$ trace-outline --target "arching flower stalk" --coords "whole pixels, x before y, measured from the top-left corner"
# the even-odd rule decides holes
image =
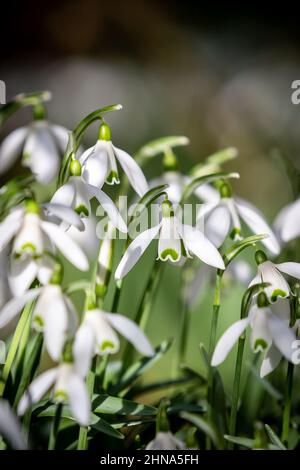
[[[34,107],[34,122],[28,126],[17,129],[8,135],[3,141],[0,147],[0,174],[6,172],[22,154],[22,165],[30,168],[37,181],[43,184],[48,184],[58,175],[60,164],[61,156],[65,150],[68,140],[68,130],[61,126],[53,124],[47,121],[44,108],[41,104]]]
[[[119,184],[120,182],[117,164],[118,160],[130,183],[139,196],[143,196],[148,191],[148,184],[142,171],[138,165],[130,155],[124,151],[114,146],[111,141],[111,132],[109,126],[104,122],[100,127],[98,140],[95,146],[88,149],[81,155],[79,159],[83,169],[82,176],[85,181],[94,186],[101,188],[105,182],[110,185]]]

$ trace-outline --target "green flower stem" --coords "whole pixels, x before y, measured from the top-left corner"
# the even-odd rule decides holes
[[[207,390],[208,410],[208,419],[211,423],[213,420],[213,413],[214,405],[213,401],[214,399],[214,392],[213,369],[211,363],[212,356],[215,348],[218,322],[220,306],[221,294],[221,287],[223,271],[221,270],[217,270],[216,277],[214,299],[211,325],[210,336],[209,348],[208,355],[209,359],[208,382]],[[211,444],[210,439],[207,439],[207,447],[209,450]]]
[[[21,339],[24,331],[26,327],[27,322],[30,321],[30,317],[32,309],[32,302],[30,302],[24,308],[15,331],[13,338],[11,342],[6,361],[3,370],[0,385],[0,396],[3,396],[7,380],[10,374],[10,371],[18,350]]]
[[[89,396],[90,400],[92,400],[92,399],[94,388],[96,372],[96,358],[94,358],[93,361],[91,369],[88,374],[86,383]],[[77,450],[87,450],[88,444],[87,436],[88,434],[88,427],[81,426],[80,428],[78,441]]]
[[[57,441],[58,431],[59,433],[59,428],[62,412],[63,405],[64,404],[60,403],[56,405],[56,411],[54,419],[53,418],[50,434],[48,446],[48,450],[55,450]]]
[[[284,406],[282,426],[282,432],[281,439],[284,445],[287,446],[288,442],[290,423],[290,419],[292,400],[293,378],[294,368],[294,364],[289,362],[288,365],[287,371],[286,386],[284,402]]]

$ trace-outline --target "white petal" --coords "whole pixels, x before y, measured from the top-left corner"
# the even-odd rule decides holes
[[[51,240],[63,254],[74,266],[83,271],[87,271],[89,267],[88,259],[85,254],[75,241],[73,241],[71,237],[66,234],[63,230],[54,224],[49,222],[42,221],[41,226],[44,232],[48,235]]]
[[[275,226],[279,232],[281,237],[284,242],[287,242],[299,236],[300,234],[300,224],[298,223],[300,216],[300,198],[294,202],[286,207],[280,212],[275,221]]]
[[[76,188],[76,194],[74,204],[74,208],[78,214],[85,217],[91,215],[91,207],[90,202],[91,196],[88,183],[85,182],[82,177],[78,177],[72,176],[69,181],[72,181]]]
[[[289,204],[281,209],[280,211],[276,217],[273,224],[274,226],[275,232],[282,241],[282,230],[285,224],[285,222],[289,215],[289,212],[293,205],[298,202],[300,203],[300,198],[299,201],[298,200],[294,203]],[[298,224],[293,224],[293,228],[298,226]],[[299,215],[300,213],[300,205],[299,206]]]
[[[3,141],[0,147],[0,174],[2,174],[10,168],[21,155],[21,151],[28,131],[28,127],[24,127],[17,129],[10,133]]]
[[[206,236],[214,245],[218,247],[222,245],[230,230],[231,222],[230,214],[227,207],[222,204],[214,209],[210,213],[205,220],[204,228],[204,232]]]
[[[75,198],[75,186],[72,181],[73,180],[69,181],[58,189],[54,194],[51,200],[52,205],[53,204],[62,204],[69,207],[73,207],[73,205]]]
[[[40,375],[33,381],[24,394],[19,403],[18,408],[18,414],[23,415],[30,406],[35,403],[39,401],[45,394],[49,389],[54,382],[56,378],[57,372],[57,368],[53,368],[48,370]]]
[[[95,353],[96,341],[94,331],[91,325],[87,322],[83,321],[83,322],[77,331],[76,334],[73,346],[74,366],[76,370],[80,376],[85,377],[88,372],[90,368],[92,359]]]
[[[107,154],[107,150],[105,146],[101,146],[97,143],[92,153],[88,156],[83,164],[83,169],[82,176],[85,181],[94,186],[101,188],[105,181],[107,174],[108,158]],[[84,160],[85,152],[82,157],[82,160]]]
[[[290,302],[288,298],[281,298],[279,297],[276,302],[272,303],[270,307],[272,311],[275,315],[283,320],[288,325],[289,325],[291,317],[291,315]]]
[[[266,234],[270,236],[262,241],[262,242],[272,254],[278,255],[280,251],[280,247],[278,242],[272,230],[265,220],[261,213],[253,206],[247,202],[240,200],[238,200],[236,204],[239,214],[246,224],[254,234]]]
[[[12,299],[4,306],[0,312],[0,328],[2,328],[13,318],[19,313],[26,304],[28,302],[36,298],[41,292],[43,288],[35,288],[28,291],[24,294],[18,297]]]
[[[239,320],[230,326],[225,332],[219,340],[215,349],[212,359],[211,364],[213,367],[217,366],[223,362],[241,335],[249,324],[250,320],[249,317],[244,319]]]
[[[284,262],[286,263],[282,263],[275,265],[278,270],[289,275],[298,279],[300,279],[300,263],[292,262]]]
[[[23,435],[22,434],[21,424],[19,422],[16,416],[10,407],[6,400],[0,399],[0,433],[8,442],[13,449],[20,450],[26,450],[27,446]]]
[[[27,291],[37,275],[38,270],[38,266],[37,262],[30,257],[26,256],[25,259],[19,259],[12,256],[10,264],[10,269],[8,275],[8,279],[10,288],[14,296],[18,296],[24,294],[25,291]]]
[[[118,352],[120,347],[119,339],[116,333],[112,327],[106,316],[105,312],[98,309],[94,309],[86,312],[85,315],[85,319],[93,328],[96,338],[96,353],[102,355],[113,354]]]
[[[68,378],[67,384],[68,402],[69,400],[71,410],[73,415],[80,425],[84,426],[88,426],[90,422],[90,401],[84,380],[78,375],[74,373],[71,373]]]
[[[53,259],[46,255],[43,255],[38,261],[38,268],[37,277],[39,281],[42,285],[44,285],[48,284],[52,276],[54,268],[55,262]]]
[[[143,332],[133,321],[126,317],[122,315],[114,313],[112,314],[106,312],[106,317],[115,329],[130,342],[131,342],[136,349],[144,356],[154,356],[154,351],[149,341],[146,336]]]
[[[13,245],[13,253],[22,254],[29,252],[30,255],[41,255],[44,250],[44,241],[43,236],[40,225],[40,219],[38,215],[33,213],[25,213],[22,226],[19,232],[15,237]]]
[[[116,156],[120,164],[124,171],[127,176],[130,183],[139,196],[142,196],[148,191],[149,187],[143,172],[135,161],[129,154],[122,150],[117,148],[118,147],[113,146]]]
[[[276,369],[279,364],[282,357],[282,355],[275,345],[272,345],[268,350],[266,353],[265,357],[262,362],[260,372],[260,377],[264,377]]]
[[[43,184],[49,184],[57,175],[59,170],[60,158],[52,136],[47,127],[39,125],[40,126],[35,125],[29,133],[25,143],[23,157],[23,165],[29,166],[32,172],[36,177],[37,181]]]
[[[143,232],[136,237],[131,243],[128,247],[121,260],[115,272],[115,279],[120,279],[124,277],[134,266],[145,251],[151,242],[157,235],[161,225],[157,225]]]
[[[92,185],[88,185],[89,192],[98,200],[101,205],[108,215],[113,225],[119,229],[122,233],[127,233],[127,227],[121,215],[115,205],[113,201],[101,190]]]
[[[194,193],[198,198],[205,202],[215,202],[219,201],[220,197],[218,190],[217,190],[209,184],[204,184],[199,186],[198,186]]]
[[[6,360],[6,345],[5,341],[1,340],[0,341],[0,364],[5,364]]]
[[[59,149],[62,154],[65,152],[68,143],[69,137],[69,130],[64,127],[59,125],[53,124],[49,124],[50,129],[54,136]]]
[[[158,245],[158,257],[163,261],[168,260],[172,262],[176,262],[180,260],[181,256],[181,239],[178,231],[177,224],[177,219],[174,217],[163,217],[162,219]]]
[[[85,227],[84,231],[79,231],[71,225],[67,232],[70,237],[85,251],[90,260],[95,260],[98,254],[100,241],[97,235],[97,221],[93,215],[89,217],[84,217],[82,220]]]
[[[265,288],[266,293],[272,300],[276,300],[277,296],[283,297],[288,296],[290,289],[288,284],[282,274],[278,271],[273,263],[269,261],[266,261],[258,266],[258,270],[261,276],[261,281],[271,284]],[[276,298],[272,298],[273,294]]]
[[[259,308],[253,307],[253,311],[255,308],[255,313],[251,319],[251,328],[252,328],[250,341],[252,349],[255,353],[259,351],[266,351],[268,347],[272,344],[272,336],[271,332],[269,328],[269,324],[270,308]]]
[[[204,262],[207,264],[220,269],[225,269],[225,265],[221,256],[217,249],[200,231],[193,227],[188,225],[183,225],[182,237],[188,249]]]
[[[68,224],[73,225],[80,231],[84,230],[84,225],[79,216],[74,210],[69,207],[66,206],[66,205],[50,203],[44,203],[43,207],[52,214],[56,216]]]
[[[275,344],[282,354],[287,360],[292,361],[292,356],[295,349],[292,348],[292,343],[296,340],[296,336],[294,330],[288,327],[285,322],[281,319],[271,314],[269,317],[269,327]]]
[[[10,213],[0,224],[0,252],[4,249],[20,229],[23,222],[24,209],[18,208]]]
[[[95,149],[95,146],[92,146],[84,151],[78,158],[81,164],[81,165],[85,165],[84,164],[88,158],[89,157],[91,156]]]

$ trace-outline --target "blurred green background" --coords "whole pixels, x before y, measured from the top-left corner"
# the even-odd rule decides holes
[[[234,146],[239,149],[240,157],[225,167],[240,172],[241,179],[233,183],[236,193],[257,205],[271,221],[282,206],[293,198],[293,187],[285,169],[288,160],[295,192],[298,181],[295,170],[299,165],[300,135],[300,108],[291,103],[291,83],[300,77],[299,27],[296,14],[289,10],[280,9],[280,16],[276,16],[276,5],[245,10],[229,2],[211,8],[201,3],[167,1],[122,1],[110,2],[87,0],[40,2],[36,1],[22,2],[12,0],[3,7],[0,37],[3,45],[0,78],[6,82],[8,98],[20,92],[48,89],[54,93],[48,107],[50,120],[72,128],[86,114],[98,107],[113,103],[123,103],[124,110],[109,117],[115,144],[133,153],[148,140],[171,134],[187,135],[191,140],[190,147],[179,151],[180,166],[184,172],[220,148]],[[179,270],[172,266],[166,266],[151,314],[148,330],[152,343],[157,344],[164,338],[178,335],[180,311],[178,299],[180,284]],[[213,290],[208,288],[191,313],[191,324],[186,361],[193,368],[204,371],[198,347],[200,341],[207,345]],[[152,250],[128,277],[122,294],[120,312],[133,316],[155,255]],[[234,286],[224,292],[220,317],[219,334],[238,316],[243,286]],[[169,353],[148,375],[147,380],[170,376],[177,345],[176,341]],[[30,111],[24,110],[13,117],[4,127],[1,137],[30,119]],[[232,383],[232,364],[236,354],[232,353],[221,369],[228,389]],[[161,173],[160,158],[145,167],[146,176],[152,177]],[[90,146],[95,141],[97,129],[92,128],[86,137],[85,144]],[[22,170],[15,168],[11,174]]]

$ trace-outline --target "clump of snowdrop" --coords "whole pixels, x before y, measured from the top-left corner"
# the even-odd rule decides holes
[[[34,122],[28,126],[17,129],[11,132],[3,141],[0,147],[0,174],[6,172],[16,161],[22,155],[22,165],[29,168],[39,183],[48,184],[58,175],[60,164],[61,156],[65,150],[68,140],[68,130],[61,126],[51,123],[46,119],[44,105],[37,105],[34,109]]]

